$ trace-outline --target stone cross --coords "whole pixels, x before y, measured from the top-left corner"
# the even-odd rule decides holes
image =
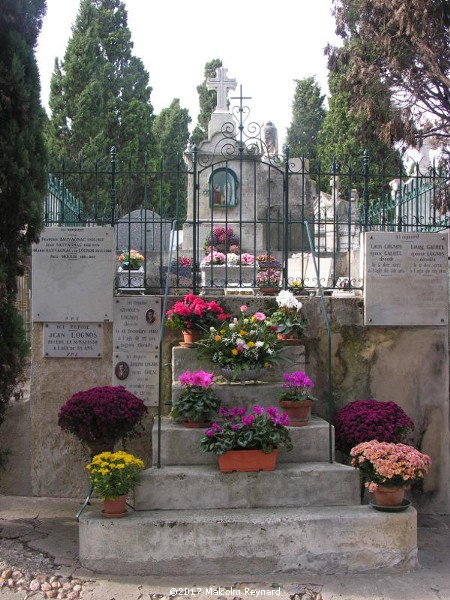
[[[208,90],[216,90],[217,98],[217,104],[214,112],[228,112],[227,99],[228,90],[235,90],[237,84],[236,79],[231,79],[227,78],[227,69],[223,67],[216,68],[216,76],[207,78],[206,82]]]

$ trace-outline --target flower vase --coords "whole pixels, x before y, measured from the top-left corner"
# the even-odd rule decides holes
[[[178,344],[183,347],[188,347],[192,346],[193,343],[200,340],[202,335],[202,331],[199,329],[188,329],[182,331],[183,337],[183,341]]]
[[[226,452],[218,457],[220,472],[247,472],[270,471],[275,470],[278,451],[278,449],[274,449],[271,453],[265,454],[260,450],[247,450],[231,450]]]
[[[119,267],[117,272],[118,274],[118,288],[123,290],[124,289],[137,289],[141,290],[145,289],[144,276],[144,270],[143,265],[137,269],[126,269]]]
[[[221,368],[221,373],[226,380],[230,382],[238,382],[253,381],[257,379],[259,371],[256,369],[245,369],[241,370],[238,374],[234,374],[234,369],[227,367]]]
[[[312,400],[306,400],[299,402],[288,400],[280,400],[279,405],[282,410],[288,415],[289,419],[289,426],[298,427],[307,425],[309,421],[311,412]]]
[[[405,494],[406,488],[404,487],[390,487],[386,486],[378,485],[378,488],[374,491],[375,501],[377,506],[382,506],[386,507],[395,506],[401,506],[403,502]]]
[[[126,505],[127,495],[123,495],[114,499],[110,499],[104,498],[102,516],[106,518],[119,518],[124,517],[127,513]]]

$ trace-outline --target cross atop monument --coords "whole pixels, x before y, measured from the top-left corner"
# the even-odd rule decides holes
[[[227,99],[228,90],[235,90],[237,84],[236,79],[231,79],[227,78],[227,69],[223,67],[216,68],[216,76],[207,78],[206,84],[209,90],[216,90],[217,98],[217,104],[214,112],[228,112]]]

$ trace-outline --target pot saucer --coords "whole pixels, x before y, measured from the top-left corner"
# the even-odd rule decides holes
[[[385,506],[379,505],[373,500],[370,501],[370,506],[376,510],[383,512],[402,512],[409,508],[411,506],[411,502],[409,500],[405,499],[404,499],[401,504],[402,505],[394,506]]]

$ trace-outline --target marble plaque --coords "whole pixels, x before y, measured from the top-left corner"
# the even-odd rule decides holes
[[[448,235],[444,233],[368,232],[365,236],[365,276],[364,280],[365,310],[365,324],[383,326],[446,326],[448,321]]]
[[[83,323],[79,322],[75,323],[71,322],[53,323],[44,323],[43,334],[43,356],[51,358],[101,358],[103,350],[103,323]]]
[[[79,227],[75,228],[57,227],[48,227],[43,230],[39,243],[33,246],[32,265],[32,321],[57,322],[99,322],[112,320],[113,310],[113,287],[115,263],[114,244],[114,230],[110,227]]]
[[[122,296],[114,298],[113,369],[113,385],[121,385],[144,401],[147,406],[157,406],[159,390],[159,340],[161,321],[161,298],[145,296]]]

